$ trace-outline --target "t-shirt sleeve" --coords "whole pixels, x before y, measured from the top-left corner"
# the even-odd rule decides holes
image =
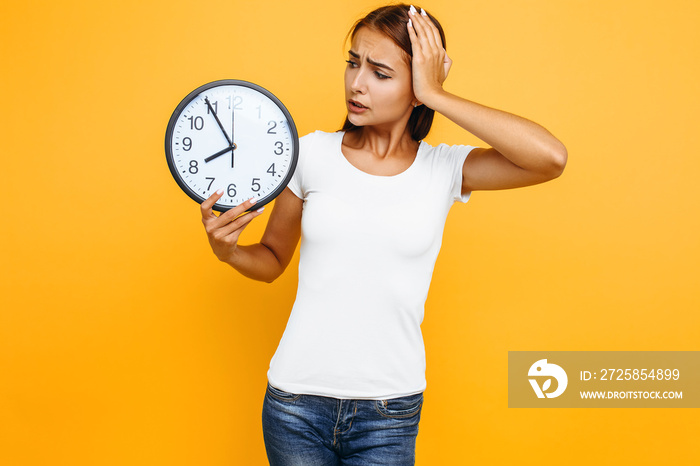
[[[313,139],[314,133],[311,133],[304,136],[299,139],[299,155],[296,167],[294,173],[287,186],[297,197],[303,200],[306,196],[306,187],[304,183],[304,173],[305,163],[309,153],[309,148]]]
[[[469,154],[475,147],[474,146],[458,145],[453,146],[448,146],[446,152],[447,152],[448,168],[450,171],[452,183],[451,189],[450,191],[453,202],[458,202],[467,203],[470,197],[471,192],[462,193],[462,181],[463,167],[466,159]]]

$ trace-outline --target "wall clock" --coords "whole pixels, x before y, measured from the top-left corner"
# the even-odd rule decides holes
[[[253,208],[258,209],[271,201],[284,190],[294,172],[298,158],[299,144],[297,130],[290,113],[278,98],[259,85],[239,80],[219,80],[200,86],[185,97],[176,108],[168,122],[165,141],[166,158],[172,175],[182,190],[196,202],[201,203],[219,189],[224,189],[224,194],[212,209],[224,212],[253,197],[258,198]]]

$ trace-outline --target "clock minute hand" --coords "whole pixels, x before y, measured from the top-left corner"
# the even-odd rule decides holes
[[[233,145],[232,141],[224,129],[223,126],[218,118],[218,117],[207,97],[205,97],[205,101],[208,107],[210,112],[212,113],[219,127],[223,133],[230,147],[234,146]]]
[[[204,159],[205,162],[207,163],[224,154],[234,149],[233,146],[230,146],[226,148]]]
[[[231,146],[235,151],[236,147],[236,143],[234,142],[233,131],[236,126],[235,113],[236,115],[236,106],[235,101],[234,99],[234,103],[231,107]],[[236,154],[234,151],[231,151],[231,168],[234,168],[234,162],[235,162],[234,158]]]

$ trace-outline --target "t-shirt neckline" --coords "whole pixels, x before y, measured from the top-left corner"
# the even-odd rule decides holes
[[[420,141],[418,150],[412,164],[403,171],[394,175],[377,175],[366,172],[353,165],[345,156],[342,151],[342,143],[345,131],[338,131],[337,152],[337,154],[340,158],[342,163],[350,168],[351,170],[356,172],[363,176],[374,179],[395,179],[406,176],[410,172],[412,172],[417,164],[425,143],[424,141]]]

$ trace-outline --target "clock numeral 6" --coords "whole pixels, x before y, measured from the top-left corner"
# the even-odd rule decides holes
[[[188,120],[190,121],[191,127],[190,129],[202,130],[204,126],[204,121],[203,117],[199,116],[195,116],[197,117],[189,117]]]
[[[227,189],[228,196],[230,197],[234,197],[237,195],[236,186],[235,184],[230,184]]]
[[[276,148],[274,152],[277,155],[281,155],[283,152],[283,143],[280,141],[276,141],[275,144]]]
[[[257,178],[253,178],[252,183],[252,191],[257,192],[261,189],[261,185],[257,182],[261,179]]]

